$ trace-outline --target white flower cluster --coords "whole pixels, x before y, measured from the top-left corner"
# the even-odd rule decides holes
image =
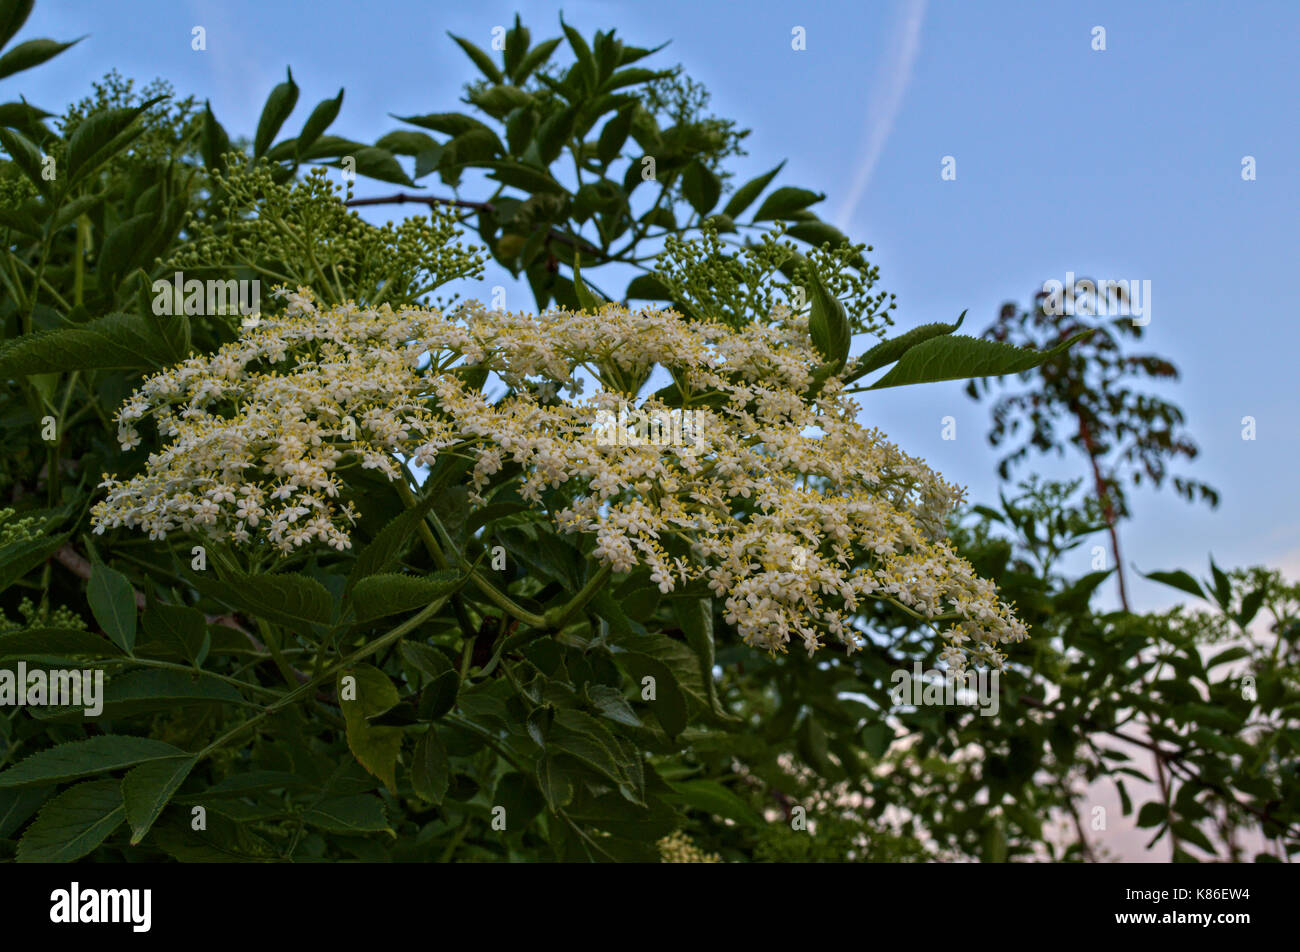
[[[136,526],[159,538],[179,529],[243,543],[262,540],[284,551],[318,541],[345,550],[356,513],[344,498],[348,467],[374,468],[392,480],[404,479],[403,459],[428,466],[449,452],[473,461],[469,477],[474,502],[508,462],[521,468],[519,491],[562,532],[594,536],[594,558],[622,573],[645,565],[662,592],[701,577],[725,605],[728,620],[750,644],[783,651],[794,636],[811,652],[827,631],[854,651],[864,638],[850,621],[864,599],[885,598],[927,619],[948,618],[946,660],[959,667],[972,658],[1000,665],[997,644],[1024,639],[1025,628],[943,537],[943,520],[962,493],[857,420],[859,409],[833,377],[808,401],[815,356],[808,342],[806,320],[779,309],[772,324],[733,330],[717,323],[685,321],[675,312],[607,306],[599,313],[505,314],[470,305],[450,314],[421,309],[318,308],[308,290],[298,289],[284,314],[246,324],[239,340],[148,379],[117,416],[123,448],[139,444],[138,424],[148,415],[167,442],[140,474],[123,483],[106,476],[107,498],[93,509],[96,529]],[[636,395],[617,392],[608,381],[638,379],[653,366],[667,368],[694,415],[694,438],[681,444],[611,439],[594,421],[614,418]],[[492,370],[515,389],[507,398],[493,399],[458,368]],[[668,415],[673,408],[652,396],[639,404],[646,413]],[[605,385],[580,399],[583,370]],[[557,387],[569,400],[538,398]]]

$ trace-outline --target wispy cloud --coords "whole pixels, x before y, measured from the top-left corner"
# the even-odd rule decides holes
[[[873,175],[876,165],[891,132],[911,78],[920,49],[921,31],[927,0],[903,0],[890,39],[888,54],[883,61],[869,100],[867,113],[868,129],[863,158],[837,217],[837,223],[841,230],[847,230],[851,218]]]

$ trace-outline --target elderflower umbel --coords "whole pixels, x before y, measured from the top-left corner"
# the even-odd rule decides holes
[[[150,417],[166,443],[139,474],[123,482],[106,476],[107,498],[94,507],[95,528],[138,527],[158,539],[178,530],[241,543],[268,543],[285,552],[316,542],[346,550],[357,513],[346,499],[348,467],[372,469],[391,480],[404,479],[403,460],[430,466],[446,453],[469,459],[471,500],[477,504],[507,463],[519,467],[519,493],[560,532],[592,537],[594,559],[622,573],[643,565],[663,593],[700,578],[723,603],[727,620],[752,645],[783,652],[793,639],[812,653],[828,634],[855,651],[864,638],[851,621],[865,599],[887,598],[926,619],[947,618],[948,661],[1002,663],[997,645],[1026,638],[1025,627],[943,536],[943,521],[962,493],[856,419],[860,409],[831,377],[810,404],[806,396],[818,361],[809,344],[805,319],[777,307],[772,323],[735,330],[713,322],[686,321],[673,312],[608,305],[597,315],[561,311],[510,315],[467,304],[449,315],[436,310],[318,306],[310,290],[288,294],[286,313],[243,328],[240,339],[148,379],[117,415],[121,446],[137,446],[141,421]],[[636,440],[612,441],[595,423],[635,399],[609,382],[639,379],[655,365],[669,369],[695,417],[694,437],[681,446]],[[472,382],[466,367],[495,372],[502,380],[543,382],[570,395],[569,402],[539,398],[540,387],[521,387],[495,401]],[[584,369],[605,385],[582,398],[576,375]],[[666,415],[672,408],[652,395],[640,404],[646,416]]]

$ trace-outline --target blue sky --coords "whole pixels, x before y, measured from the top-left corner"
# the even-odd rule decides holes
[[[650,64],[681,64],[713,93],[711,110],[753,130],[733,167],[740,182],[788,158],[781,182],[824,190],[830,198],[815,210],[873,246],[884,288],[897,294],[899,329],[970,312],[964,329],[978,333],[1007,300],[1027,303],[1045,280],[1077,276],[1151,281],[1151,320],[1142,346],[1177,363],[1184,380],[1161,391],[1183,407],[1202,456],[1181,470],[1222,490],[1220,509],[1184,504],[1171,493],[1138,492],[1123,540],[1124,558],[1144,570],[1181,567],[1201,574],[1211,551],[1221,566],[1270,563],[1300,578],[1300,506],[1296,503],[1300,332],[1286,276],[1296,272],[1300,202],[1300,8],[1290,2],[1200,3],[868,2],[616,2],[428,4],[409,0],[316,0],[312,3],[186,0],[41,0],[20,37],[88,38],[52,62],[5,85],[52,111],[87,94],[90,81],[113,69],[142,82],[162,76],[183,94],[207,98],[229,132],[251,135],[267,93],[290,65],[302,92],[293,130],[316,102],[347,88],[342,114],[331,131],[367,142],[400,125],[387,115],[448,111],[474,68],[445,35],[449,30],[487,47],[492,26],[509,24],[518,8],[537,39],[558,34],[558,10],[586,35],[613,26],[627,42],[648,46],[673,40]],[[983,501],[997,490],[985,405],[974,404],[956,383],[867,394],[865,418]],[[1172,591],[1131,575],[1134,608],[1162,607],[1178,600]],[[1082,475],[1078,460],[1036,462],[1022,471]],[[1257,181],[1242,181],[1241,161],[1248,154],[1257,160]],[[206,51],[189,46],[195,24],[207,29]],[[383,195],[393,188],[362,180],[358,195]],[[1257,440],[1241,439],[1243,416],[1257,419]],[[957,440],[940,438],[944,416],[956,417]],[[944,155],[956,159],[956,180],[939,177]],[[1092,50],[1093,27],[1106,28],[1106,51]],[[807,49],[791,50],[791,30],[803,26]]]

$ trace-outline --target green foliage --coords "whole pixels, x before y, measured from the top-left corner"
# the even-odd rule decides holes
[[[656,52],[562,24],[562,36],[536,44],[517,18],[498,57],[454,37],[482,78],[466,88],[467,113],[430,112],[369,146],[329,134],[344,94],[318,102],[300,127],[289,125],[300,95],[291,73],[270,93],[252,140],[231,139],[208,108],[111,77],[46,130],[41,112],[0,105],[0,319],[0,419],[7,430],[0,516],[0,676],[70,666],[106,675],[99,719],[68,705],[0,706],[0,856],[26,861],[382,861],[659,860],[670,836],[730,862],[1101,859],[1082,790],[1102,781],[1177,859],[1239,859],[1247,831],[1282,858],[1300,851],[1294,762],[1300,750],[1300,590],[1269,569],[1149,572],[1212,609],[1140,614],[1092,609],[1113,569],[1067,575],[1062,562],[1121,517],[1075,483],[1030,482],[949,526],[953,547],[1016,604],[1035,636],[1013,648],[993,716],[964,705],[904,704],[892,695],[898,674],[936,666],[944,644],[934,626],[887,602],[864,603],[852,620],[863,650],[765,655],[744,645],[723,601],[702,583],[664,594],[646,568],[620,573],[597,567],[593,539],[561,535],[520,492],[519,466],[501,465],[471,498],[472,445],[446,455],[418,482],[350,464],[344,479],[357,515],[351,550],[243,551],[185,536],[91,535],[86,517],[104,471],[138,472],[162,441],[123,448],[112,418],[144,375],[232,342],[232,313],[156,313],[153,280],[184,276],[310,286],[322,302],[409,305],[481,269],[482,255],[454,240],[469,222],[495,258],[528,280],[538,303],[597,310],[610,300],[590,276],[617,262],[641,270],[621,297],[670,301],[684,313],[742,328],[806,304],[818,387],[839,372],[852,382],[894,365],[866,388],[1033,371],[1044,388],[1037,408],[1083,412],[1091,433],[1131,439],[1117,459],[1142,464],[1185,441],[1159,434],[1182,416],[1126,395],[1116,411],[1089,372],[1113,385],[1122,364],[1104,328],[1081,346],[1067,327],[1025,349],[953,335],[961,323],[924,325],[849,357],[854,334],[881,335],[892,307],[858,246],[810,213],[822,193],[775,183],[782,165],[730,192],[727,166],[745,133],[706,113],[707,95],[680,72],[636,65]],[[435,174],[453,190],[472,172],[493,191],[381,229],[363,222],[318,163],[406,186]],[[62,44],[7,48],[32,4],[0,2],[0,65],[33,64]],[[482,366],[457,369],[488,400],[507,400],[526,384],[489,382]],[[1078,837],[1060,839],[1048,820],[1078,818]],[[43,155],[61,170],[52,181],[40,175]],[[548,489],[549,510],[574,502]],[[1133,751],[1158,755],[1153,771]],[[752,515],[756,500],[729,502]]]

